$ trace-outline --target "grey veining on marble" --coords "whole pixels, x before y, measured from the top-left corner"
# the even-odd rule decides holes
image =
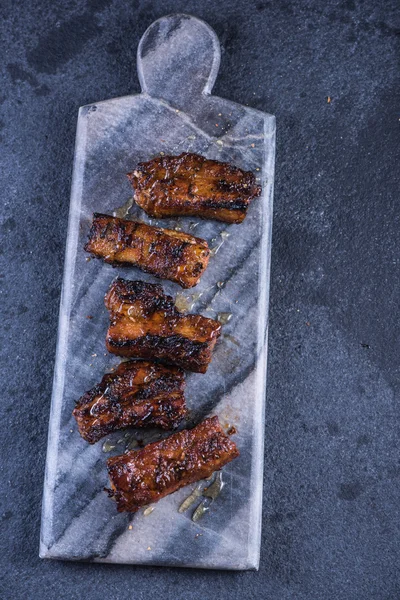
[[[65,267],[60,312],[43,502],[40,556],[50,558],[232,569],[258,568],[260,546],[268,300],[275,142],[275,120],[272,116],[209,94],[219,69],[220,53],[218,40],[212,29],[200,20],[184,15],[174,15],[157,20],[145,33],[138,48],[138,71],[143,93],[84,106],[79,110]],[[184,292],[177,284],[162,281],[165,292],[175,295],[179,292],[191,300],[193,294],[199,293],[191,311],[214,317],[222,311],[232,314],[218,343],[207,375],[187,374],[186,396],[190,413],[188,425],[216,413],[223,425],[234,425],[241,456],[223,469],[225,487],[209,512],[197,523],[191,522],[191,510],[179,515],[178,506],[194,487],[189,486],[159,501],[150,516],[119,514],[102,489],[108,482],[102,441],[92,446],[80,438],[71,411],[80,395],[99,381],[104,373],[120,361],[106,352],[104,342],[108,316],[102,299],[112,279],[118,275],[132,279],[156,280],[133,268],[115,269],[98,261],[88,259],[83,249],[93,211],[111,213],[126,202],[132,194],[126,175],[138,163],[161,153],[176,154],[185,151],[197,152],[209,158],[223,160],[256,173],[263,187],[262,197],[254,201],[243,224],[232,225],[190,218],[171,220],[149,220],[140,208],[133,206],[128,216],[166,227],[175,225],[206,239],[217,251],[197,288]],[[113,455],[122,451],[117,442],[123,434],[117,433],[109,437]],[[141,430],[136,437],[146,437]]]

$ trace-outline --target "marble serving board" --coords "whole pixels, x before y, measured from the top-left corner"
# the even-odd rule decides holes
[[[187,15],[172,15],[156,21],[145,33],[138,48],[138,73],[143,93],[83,106],[79,112],[64,276],[61,302],[42,514],[40,556],[45,558],[228,569],[258,569],[261,525],[268,298],[275,143],[275,117],[210,94],[220,63],[220,46],[214,31],[203,22]],[[196,486],[188,486],[156,503],[150,515],[141,510],[134,515],[117,513],[115,504],[102,489],[107,485],[106,458],[123,452],[135,437],[146,442],[160,438],[159,432],[129,431],[126,438],[121,431],[90,447],[80,436],[71,413],[76,400],[121,360],[106,352],[104,340],[109,318],[104,305],[104,295],[114,277],[160,281],[133,268],[115,268],[89,258],[83,250],[93,211],[139,219],[164,227],[177,227],[208,240],[214,253],[198,287],[185,291],[172,282],[162,281],[165,292],[179,297],[179,305],[213,318],[222,313],[226,323],[207,374],[187,374],[186,394],[189,411],[188,427],[211,415],[217,414],[224,429],[234,425],[237,432],[233,437],[240,450],[240,456],[222,470],[224,488],[207,513],[196,523],[190,518],[199,501],[183,514],[177,508]],[[132,191],[126,175],[137,163],[161,154],[178,154],[185,151],[196,152],[210,158],[228,162],[255,173],[263,188],[262,196],[254,201],[243,224],[232,225],[190,218],[151,220],[132,201]]]

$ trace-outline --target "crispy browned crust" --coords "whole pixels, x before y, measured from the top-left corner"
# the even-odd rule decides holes
[[[87,392],[79,399],[73,412],[81,436],[91,444],[114,431],[128,427],[159,427],[166,430],[175,428],[182,420],[186,413],[186,408],[184,394],[184,372],[178,368],[173,366],[167,367],[162,365],[144,361],[128,361],[120,364],[114,372],[105,375],[100,383]]]
[[[161,285],[117,278],[112,284],[105,298],[105,304],[110,313],[110,324],[106,338],[106,346],[109,351],[120,356],[160,360],[169,364],[173,364],[187,370],[204,373],[211,359],[214,346],[221,332],[221,325],[215,320],[198,315],[184,315],[177,310],[172,297],[164,294]]]
[[[158,277],[177,282],[184,288],[191,288],[197,284],[208,263],[210,251],[206,241],[186,233],[173,230],[157,228],[146,224],[101,214],[95,213],[85,250],[94,256],[114,265],[133,265]]]
[[[217,220],[229,223],[239,223],[244,220],[250,202],[261,194],[261,188],[256,182],[254,174],[226,163],[207,159],[202,156],[191,153],[183,153],[178,156],[161,156],[147,162],[140,163],[134,171],[127,175],[135,189],[134,200],[148,215],[159,218],[184,215]]]
[[[107,490],[110,496],[116,500],[118,512],[135,512],[141,507],[157,501],[163,497],[170,494],[184,486],[206,478],[232,460],[240,455],[234,442],[229,439],[222,430],[217,416],[207,419],[191,430],[184,430],[171,436],[164,440],[152,443],[141,450],[129,452],[123,455],[110,458],[107,462],[108,472],[111,484],[111,490]]]

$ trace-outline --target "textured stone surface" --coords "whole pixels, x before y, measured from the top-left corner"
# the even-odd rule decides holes
[[[158,594],[173,598],[210,598],[332,599],[341,598],[391,599],[399,596],[398,438],[398,264],[399,233],[397,143],[396,2],[353,2],[201,2],[85,2],[54,4],[44,0],[15,7],[3,2],[1,107],[2,249],[3,300],[1,437],[2,459],[0,595],[8,599],[28,597],[80,599],[84,597],[150,598]],[[147,26],[159,16],[182,9],[208,21],[220,37],[224,51],[214,93],[277,115],[278,130],[272,263],[262,548],[259,573],[231,573],[41,561],[38,557],[41,500],[77,110],[81,105],[140,90],[134,66],[136,45]]]
[[[270,261],[275,141],[275,117],[209,94],[220,64],[220,47],[215,34],[204,22],[192,17],[177,15],[159,19],[147,30],[139,44],[138,69],[143,93],[87,105],[79,110],[69,223],[50,422],[40,550],[41,557],[125,563],[237,569],[258,568],[261,528],[266,352],[266,330]],[[195,487],[187,487],[157,503],[153,514],[117,515],[115,504],[108,500],[103,491],[108,482],[102,442],[90,447],[79,435],[71,412],[77,398],[121,360],[104,351],[108,318],[103,296],[116,276],[157,282],[134,268],[115,269],[100,261],[90,261],[83,250],[94,211],[111,214],[133,194],[126,176],[140,162],[161,154],[174,155],[192,151],[212,159],[219,159],[255,173],[262,186],[262,195],[251,204],[245,221],[238,226],[193,218],[150,220],[136,204],[126,216],[163,227],[178,227],[208,241],[213,254],[198,286],[183,294],[179,284],[162,281],[164,291],[189,301],[191,311],[215,318],[229,314],[206,374],[186,373],[186,395],[191,424],[196,424],[211,414],[217,414],[224,429],[234,426],[240,457],[223,470],[224,489],[207,516],[195,525],[190,519],[194,508],[180,515],[177,508]],[[117,442],[124,437],[119,431],[108,438],[115,454],[121,454],[127,445]],[[127,432],[147,442],[148,432],[136,431]]]

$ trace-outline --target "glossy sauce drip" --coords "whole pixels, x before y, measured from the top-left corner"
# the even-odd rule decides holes
[[[107,440],[103,443],[102,447],[102,451],[106,453],[107,453],[113,450],[116,446],[109,441],[111,440]]]
[[[217,314],[217,319],[221,324],[222,325],[226,325],[231,319],[233,315],[231,314],[233,313],[225,312],[221,312]]]
[[[143,514],[145,517],[148,516],[154,511],[155,507],[153,506],[148,506],[143,512]]]
[[[199,292],[186,296],[182,293],[178,292],[176,296],[175,305],[179,312],[184,313],[190,312],[193,308],[197,300],[202,296],[204,292]]]
[[[218,252],[222,246],[229,236],[230,234],[226,231],[221,231],[220,234],[221,239],[219,243],[210,250],[210,256],[215,256]]]
[[[125,218],[128,214],[134,202],[134,198],[132,197],[127,200],[127,202],[120,207],[116,208],[112,213],[114,217],[123,218]]]

